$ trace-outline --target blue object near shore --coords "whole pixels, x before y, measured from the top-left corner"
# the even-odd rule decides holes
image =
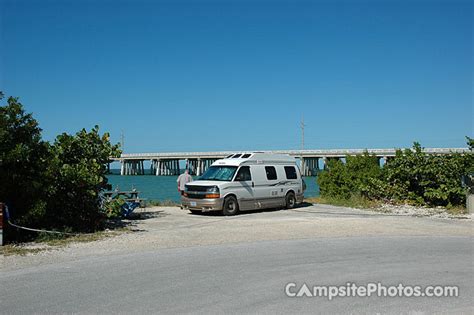
[[[140,206],[140,202],[138,202],[126,201],[122,206],[122,214],[124,217],[128,217],[134,210]]]

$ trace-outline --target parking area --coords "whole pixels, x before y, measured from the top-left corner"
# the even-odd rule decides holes
[[[289,210],[270,210],[245,212],[236,216],[225,216],[212,212],[200,215],[196,215],[176,207],[154,207],[136,210],[134,217],[126,222],[132,231],[98,241],[85,243],[73,243],[63,248],[40,252],[34,255],[1,257],[3,269],[15,269],[27,266],[105,255],[124,254],[151,251],[159,249],[225,244],[233,244],[263,241],[332,238],[394,236],[473,236],[473,220],[428,218],[383,214],[371,211],[323,205],[308,205]]]
[[[314,313],[315,305],[324,313],[410,313],[439,312],[472,313],[472,219],[459,220],[381,214],[375,212],[322,205],[308,205],[290,210],[256,211],[228,217],[217,214],[195,215],[175,207],[157,207],[138,210],[134,218],[128,221],[131,231],[97,241],[84,243],[73,243],[61,248],[25,256],[0,256],[0,278],[3,284],[4,308],[7,313],[75,313],[80,310],[85,313],[200,313],[291,313]],[[291,282],[321,284],[344,284],[350,281],[356,283],[380,282],[388,285],[400,283],[421,285],[456,284],[462,294],[458,298],[420,299],[408,298],[404,299],[370,298],[342,298],[334,300],[301,298],[291,299],[284,295],[284,285]]]

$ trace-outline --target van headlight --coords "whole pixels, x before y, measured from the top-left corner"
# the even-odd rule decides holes
[[[216,186],[212,186],[214,187],[209,187],[206,192],[209,193],[217,193],[218,195],[219,191],[219,188]]]
[[[214,187],[209,187],[206,191],[205,198],[211,199],[220,198],[219,188],[216,186],[212,186]]]

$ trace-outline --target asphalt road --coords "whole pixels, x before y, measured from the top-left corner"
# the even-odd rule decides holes
[[[427,219],[409,218],[401,221],[409,230],[410,220],[431,224],[447,226],[441,236],[417,235],[408,235],[330,236],[319,237],[316,229],[312,238],[284,240],[267,240],[171,248],[143,249],[118,254],[77,256],[72,259],[29,266],[0,272],[0,313],[181,313],[367,313],[431,313],[435,312],[472,314],[474,310],[472,298],[474,294],[473,263],[474,252],[472,235],[448,235],[447,230],[452,225],[454,230],[458,224],[452,221],[431,221]],[[323,297],[288,297],[285,293],[285,285],[293,281],[298,287],[305,283],[310,287],[314,285],[344,285],[349,282],[361,285],[377,281],[384,285],[459,285],[459,297],[396,297],[336,297],[331,301]],[[297,216],[290,213],[255,213],[256,217],[275,216]],[[248,215],[242,218],[247,223],[252,217]],[[333,219],[340,220],[335,212]],[[287,224],[297,220],[292,217]]]

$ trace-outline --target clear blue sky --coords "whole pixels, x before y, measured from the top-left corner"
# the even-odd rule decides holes
[[[72,132],[99,124],[102,131],[110,131],[113,141],[119,141],[122,129],[125,135],[125,152],[161,152],[165,151],[299,149],[301,138],[299,125],[303,113],[306,125],[305,147],[309,149],[328,148],[377,148],[410,146],[415,139],[427,147],[465,147],[464,136],[473,134],[473,1],[129,1],[0,1],[1,23],[0,52],[0,88],[8,95],[19,96],[26,108],[39,120],[46,139],[50,140],[63,131]]]

